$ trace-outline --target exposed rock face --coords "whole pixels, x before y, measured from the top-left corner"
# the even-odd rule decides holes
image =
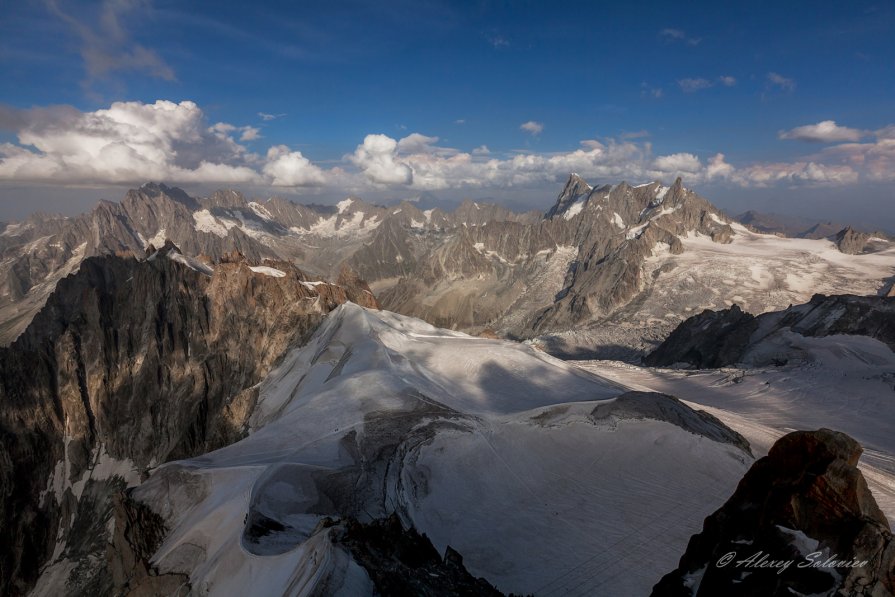
[[[114,531],[106,553],[114,594],[124,594],[132,597],[164,595],[177,596],[186,596],[190,591],[189,577],[181,574],[159,574],[150,563],[150,559],[161,544],[168,530],[162,518],[144,505],[130,498],[126,491],[112,496],[114,523]]]
[[[850,227],[846,227],[835,235],[835,241],[840,251],[847,254],[858,254],[863,252],[871,236],[870,234],[858,232]]]
[[[862,595],[887,596],[895,593],[895,543],[886,518],[877,505],[856,465],[862,450],[859,444],[845,434],[826,429],[790,433],[776,442],[767,456],[757,461],[746,474],[733,495],[720,509],[706,519],[702,532],[692,537],[677,570],[666,575],[654,588],[653,596],[761,596],[793,594],[812,595]]]
[[[762,314],[756,317],[741,311],[736,305],[724,311],[706,311],[685,321],[653,352],[643,360],[647,366],[670,366],[684,364],[698,368],[714,368],[732,365],[741,362],[767,341],[787,330],[805,337],[821,337],[840,334],[868,336],[884,343],[895,351],[895,300],[891,297],[863,297],[846,295],[832,296],[815,295],[808,304],[793,306],[783,311]],[[784,364],[786,359],[782,356],[776,364]]]
[[[76,275],[63,279],[23,335],[9,347],[0,349],[0,434],[4,438],[0,448],[0,534],[11,539],[0,546],[0,594],[24,594],[36,580],[39,567],[46,562],[70,572],[68,591],[99,590],[93,584],[106,523],[111,515],[110,498],[149,467],[168,460],[207,452],[242,437],[257,395],[256,385],[288,347],[308,336],[331,309],[348,300],[370,307],[378,306],[365,284],[345,273],[346,286],[309,282],[302,272],[288,263],[269,261],[253,270],[241,255],[229,255],[207,275],[208,267],[168,245],[141,262],[132,257],[98,257],[85,259]],[[99,544],[83,544],[86,536]]]
[[[741,310],[736,304],[724,311],[707,310],[686,320],[653,352],[646,356],[643,361],[646,366],[669,366],[682,363],[698,368],[713,368],[725,366],[736,362],[741,356],[758,324],[754,316]]]
[[[442,559],[425,534],[421,535],[413,528],[404,529],[398,516],[394,514],[387,518],[364,524],[352,519],[342,523],[334,534],[335,542],[346,547],[353,558],[367,571],[380,595],[432,596],[457,595],[498,597],[504,595],[483,579],[474,577],[465,569],[462,556],[449,546]]]
[[[606,403],[600,403],[592,410],[591,419],[596,422],[609,421],[615,422],[627,419],[649,419],[668,422],[694,434],[700,435],[721,443],[730,443],[752,456],[750,445],[746,439],[725,425],[715,417],[703,411],[693,410],[674,397],[666,394],[651,392],[629,391]]]
[[[576,174],[572,174],[557,199],[556,203],[546,212],[545,217],[549,219],[567,212],[572,209],[574,204],[583,199],[592,191],[592,187]]]

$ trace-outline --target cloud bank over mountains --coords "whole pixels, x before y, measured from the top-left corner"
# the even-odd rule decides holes
[[[841,185],[867,181],[895,180],[895,125],[872,132],[841,126],[831,120],[779,132],[779,139],[829,144],[820,151],[791,162],[734,165],[726,161],[723,152],[703,157],[689,151],[655,156],[651,143],[642,136],[619,139],[585,139],[569,151],[549,152],[520,151],[498,154],[481,145],[469,151],[439,145],[440,137],[414,133],[398,139],[382,134],[369,134],[334,167],[324,168],[299,151],[278,143],[261,152],[253,148],[262,138],[258,127],[209,121],[204,111],[193,101],[159,100],[153,103],[115,102],[108,108],[86,113],[68,106],[22,110],[0,106],[0,129],[14,132],[19,143],[0,143],[0,181],[66,184],[123,184],[159,180],[175,183],[242,184],[289,188],[326,187],[356,190],[398,187],[426,190],[530,187],[553,182],[573,171],[595,181],[628,181],[669,180],[682,175],[690,184],[723,183],[747,187],[779,185]],[[522,126],[530,133],[543,131],[543,124],[532,121],[539,128]]]

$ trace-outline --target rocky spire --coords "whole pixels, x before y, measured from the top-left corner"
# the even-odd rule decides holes
[[[557,198],[556,202],[545,215],[545,218],[550,219],[565,212],[569,207],[581,198],[587,196],[593,188],[585,180],[575,173],[571,173],[563,189]]]

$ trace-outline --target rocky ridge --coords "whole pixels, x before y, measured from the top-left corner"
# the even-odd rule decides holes
[[[0,593],[14,595],[27,593],[43,566],[43,578],[74,593],[102,591],[105,580],[96,571],[103,565],[105,526],[113,513],[110,497],[163,461],[207,452],[242,437],[257,396],[257,385],[288,347],[308,336],[331,309],[348,300],[371,307],[379,306],[366,285],[346,270],[336,285],[312,279],[288,262],[268,261],[256,266],[238,253],[224,254],[212,267],[183,255],[171,242],[143,259],[113,256],[85,258],[77,273],[61,280],[29,327],[10,347],[0,348],[0,434],[4,438],[0,450],[0,530],[11,539],[0,548]]]
[[[254,262],[265,257],[290,261],[316,277],[334,278],[345,264],[366,280],[386,308],[444,327],[477,333],[489,328],[503,338],[538,339],[547,351],[569,356],[594,346],[634,358],[663,339],[690,308],[722,308],[744,295],[750,311],[763,311],[806,300],[812,270],[781,278],[773,273],[804,265],[806,252],[825,261],[830,272],[817,292],[874,293],[894,272],[891,243],[883,238],[846,236],[834,245],[822,240],[806,246],[771,237],[782,245],[757,262],[772,273],[759,275],[748,290],[724,287],[726,276],[734,267],[743,276],[748,264],[737,264],[736,257],[770,241],[738,224],[678,180],[668,187],[658,183],[593,186],[573,174],[547,213],[515,213],[503,207],[466,200],[450,212],[439,208],[423,209],[408,200],[392,206],[373,205],[350,197],[333,206],[300,205],[278,198],[251,201],[233,190],[194,199],[178,189],[152,183],[131,191],[120,203],[102,202],[91,212],[75,218],[37,218],[4,227],[0,233],[0,343],[9,341],[22,331],[60,279],[72,272],[85,257],[107,254],[141,254],[151,244],[157,247],[171,239],[186,256],[212,263],[235,249]],[[690,255],[707,250],[719,263],[703,269],[689,267]],[[826,253],[830,248],[854,253],[855,265]]]
[[[746,361],[753,365],[784,364],[790,359],[798,356],[798,350],[786,341],[785,334],[791,332],[803,337],[825,337],[839,334],[865,336],[878,340],[895,350],[895,302],[892,297],[827,296],[815,295],[808,303],[790,307],[786,310],[762,314],[757,317],[743,311],[736,305],[721,311],[707,310],[686,320],[654,351],[643,359],[646,366],[666,366],[682,365],[698,368],[715,368],[729,366]],[[775,354],[768,354],[766,347],[775,342],[781,345]]]

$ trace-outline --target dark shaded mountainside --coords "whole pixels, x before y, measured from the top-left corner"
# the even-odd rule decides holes
[[[888,597],[895,594],[895,543],[887,519],[877,505],[857,464],[862,451],[860,445],[847,435],[826,429],[790,433],[777,441],[766,456],[755,462],[726,503],[706,519],[702,531],[692,537],[677,569],[663,577],[653,590],[652,597],[764,597],[780,595],[819,595]]]
[[[309,335],[330,310],[349,300],[369,307],[379,307],[366,285],[347,270],[335,284],[312,280],[290,263],[270,260],[252,270],[244,255],[230,254],[211,266],[184,257],[170,242],[144,259],[113,256],[85,258],[76,274],[63,278],[24,333],[10,347],[0,348],[0,534],[6,538],[0,545],[0,595],[24,595],[37,579],[41,566],[49,566],[81,594],[110,594],[104,559],[113,495],[160,463],[207,452],[241,438],[257,397],[257,385],[287,349]]]
[[[686,320],[653,352],[643,359],[646,366],[686,366],[698,368],[718,368],[745,362],[754,366],[785,363],[799,352],[785,339],[788,332],[804,337],[825,337],[839,334],[865,336],[879,340],[895,351],[895,297],[825,296],[816,294],[808,303],[791,307],[783,311],[766,313],[756,316],[745,312],[736,305],[722,311],[707,310]]]

